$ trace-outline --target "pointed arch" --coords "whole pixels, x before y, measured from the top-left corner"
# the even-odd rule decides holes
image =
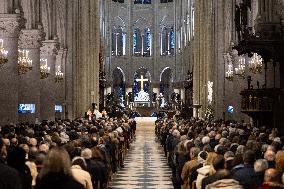
[[[112,33],[111,37],[112,43],[112,55],[115,56],[122,56],[126,55],[126,41],[127,43],[126,36],[126,30],[127,30],[125,22],[120,16],[116,16],[115,18],[114,16],[112,27]]]
[[[152,33],[149,22],[143,17],[139,17],[135,22],[133,26],[133,52],[134,56],[144,56],[148,57],[152,55]]]
[[[125,74],[125,73],[121,67],[117,67],[114,69],[118,69],[121,73],[123,77],[123,81],[124,83],[126,79]]]

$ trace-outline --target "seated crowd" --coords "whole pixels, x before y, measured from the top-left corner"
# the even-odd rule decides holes
[[[258,128],[246,123],[236,123],[210,122],[199,119],[190,118],[190,120],[162,119],[156,121],[156,135],[164,149],[164,152],[172,171],[172,178],[175,189],[215,189],[219,188],[228,189],[277,189],[284,188],[284,147],[284,137],[280,135],[276,129],[271,129],[264,127]]]
[[[107,188],[109,182],[118,169],[123,167],[124,159],[131,142],[134,137],[136,128],[136,122],[132,119],[123,118],[119,119],[113,118],[100,118],[100,119],[89,121],[84,119],[80,119],[72,121],[68,120],[58,120],[54,122],[43,122],[39,125],[35,125],[26,123],[15,125],[2,126],[0,134],[0,189],[62,189],[66,188],[71,189],[88,189]]]

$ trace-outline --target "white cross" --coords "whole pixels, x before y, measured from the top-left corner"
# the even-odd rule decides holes
[[[142,82],[140,83],[141,85],[141,90],[140,88],[141,92],[143,90],[143,86],[145,85],[143,85],[145,81],[147,81],[149,80],[145,78],[145,80],[142,74],[141,76],[141,79],[136,79],[137,82]]]

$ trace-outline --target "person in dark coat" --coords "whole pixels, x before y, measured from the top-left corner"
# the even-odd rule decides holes
[[[232,175],[233,179],[237,180],[244,188],[245,189],[251,189],[253,188],[255,183],[254,182],[255,173],[254,169],[255,153],[253,152],[254,151],[248,150],[244,153],[243,157],[244,167],[238,170]]]
[[[18,172],[17,170],[6,165],[3,160],[2,155],[7,153],[6,148],[6,147],[3,143],[3,141],[1,137],[0,139],[0,188],[3,189],[22,189],[22,187]]]
[[[217,172],[209,176],[204,178],[202,181],[202,187],[200,188],[205,189],[206,187],[206,186],[219,180],[229,178],[230,174],[228,170],[225,169],[225,160],[223,156],[222,155],[218,155],[214,158],[213,162],[213,166],[216,171]]]
[[[81,152],[81,156],[85,159],[87,166],[87,170],[90,174],[92,178],[93,184],[93,188],[96,189],[106,188],[107,186],[108,177],[107,172],[107,168],[103,161],[100,159],[102,159],[102,155],[99,151],[98,148],[91,150],[86,148]]]
[[[18,171],[19,177],[21,181],[22,187],[24,189],[31,189],[32,187],[32,178],[31,173],[29,168],[25,163],[26,152],[21,148],[17,147],[16,147],[12,149],[11,150],[7,157],[7,164],[12,167],[16,169]]]
[[[84,189],[84,186],[77,182],[72,175],[71,168],[71,163],[69,155],[65,149],[54,147],[56,148],[52,148],[48,154],[44,163],[44,167],[42,168],[40,173],[37,178],[35,189]]]

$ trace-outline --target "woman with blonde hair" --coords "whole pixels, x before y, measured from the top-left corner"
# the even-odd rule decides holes
[[[81,157],[76,157],[72,159],[72,165],[71,170],[74,177],[77,181],[83,185],[85,189],[93,189],[92,181],[89,172],[85,171],[87,170],[87,165],[85,159]]]
[[[44,162],[43,167],[40,172],[37,179],[35,189],[68,189],[85,189],[83,188],[85,187],[75,180],[72,174],[71,169],[71,163],[69,155],[65,149],[63,148],[54,147],[48,153]]]
[[[200,168],[197,170],[198,174],[196,182],[196,188],[199,189],[201,188],[201,184],[203,179],[206,177],[215,173],[215,171],[213,167],[213,161],[217,155],[215,152],[209,152],[206,160],[204,163],[204,166]]]

